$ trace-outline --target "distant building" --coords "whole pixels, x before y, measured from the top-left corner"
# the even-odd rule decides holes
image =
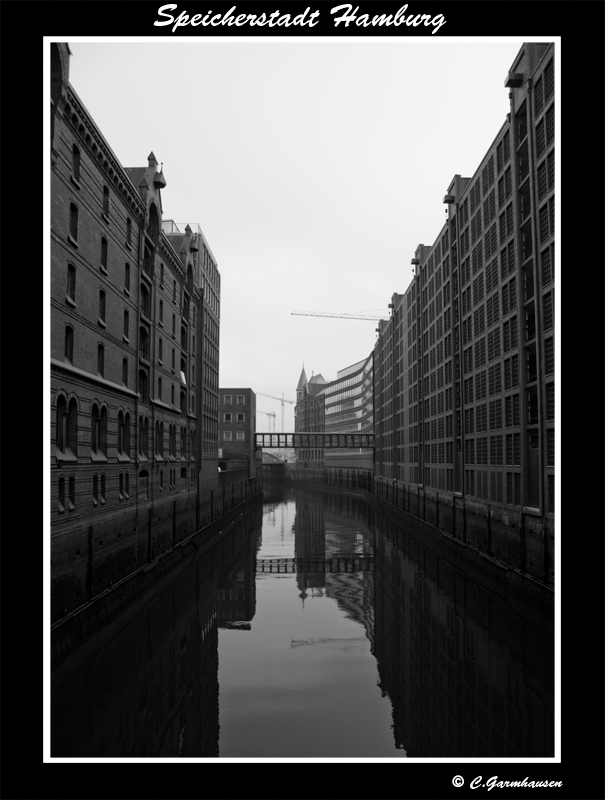
[[[324,388],[328,384],[321,374],[314,376],[308,381],[303,365],[303,367],[296,391],[295,420],[295,432],[306,433],[324,432]],[[297,465],[301,467],[316,468],[323,468],[323,448],[296,449]]]
[[[255,437],[256,431],[256,394],[249,388],[219,388],[219,469],[227,471],[247,469],[249,477],[254,477],[256,473]]]
[[[325,433],[373,433],[374,420],[373,411],[374,380],[373,375],[373,352],[366,359],[339,371],[336,380],[328,384],[324,390]],[[324,464],[326,468],[373,469],[373,449],[350,449],[324,450]]]

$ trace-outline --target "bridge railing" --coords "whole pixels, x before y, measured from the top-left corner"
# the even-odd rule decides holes
[[[288,433],[255,433],[255,443],[257,448],[286,448],[303,449],[314,448],[321,449],[373,449],[375,445],[375,434],[364,434]]]

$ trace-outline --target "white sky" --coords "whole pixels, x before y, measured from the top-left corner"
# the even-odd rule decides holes
[[[335,380],[337,371],[365,358],[376,343],[375,322],[290,315],[293,310],[385,314],[393,292],[404,293],[412,277],[410,262],[418,243],[432,244],[445,222],[443,197],[454,174],[471,177],[504,122],[510,105],[504,79],[522,44],[522,39],[373,38],[203,39],[100,42],[71,40],[70,81],[124,167],[145,166],[151,150],[162,163],[167,186],[162,195],[164,218],[199,223],[217,260],[222,281],[219,386],[250,387],[257,392],[293,400],[301,369]],[[281,425],[281,403],[259,395],[257,409],[277,413],[277,431]],[[293,430],[293,405],[285,405],[285,431]],[[257,430],[269,430],[267,415],[258,413]]]

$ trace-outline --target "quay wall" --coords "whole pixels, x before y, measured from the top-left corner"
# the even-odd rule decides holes
[[[262,498],[262,475],[250,480],[242,480],[214,491],[202,502],[188,501],[186,497],[154,504],[153,508],[139,509],[110,515],[92,525],[81,525],[51,537],[51,624],[53,633],[76,616],[91,620],[94,628],[113,615],[113,607],[122,608],[128,598],[133,599],[150,584],[185,558],[187,554],[211,541],[218,531]]]
[[[370,470],[337,470],[315,469],[297,470],[289,465],[287,481],[299,486],[343,490],[361,493],[369,504],[385,516],[409,527],[410,520],[421,522],[439,536],[457,543],[467,559],[478,557],[499,567],[529,578],[550,589],[554,589],[554,515],[537,516],[529,510],[500,503],[487,502],[473,497],[465,497],[456,493],[374,476]]]

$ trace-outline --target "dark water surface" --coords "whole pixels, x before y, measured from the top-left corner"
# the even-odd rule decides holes
[[[51,754],[56,757],[399,758],[404,757],[546,757],[554,755],[553,652],[552,615],[522,587],[509,585],[504,571],[500,582],[461,570],[460,560],[388,522],[355,498],[268,486],[263,503],[209,553],[98,634],[52,673]]]

